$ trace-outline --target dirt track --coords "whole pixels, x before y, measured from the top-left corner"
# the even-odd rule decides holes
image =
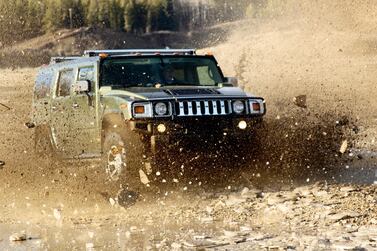
[[[171,188],[160,194],[146,193],[137,204],[128,209],[113,205],[101,194],[107,185],[98,183],[96,168],[88,163],[61,165],[33,157],[33,131],[23,126],[28,120],[35,69],[0,70],[0,102],[11,109],[0,105],[0,159],[5,162],[0,171],[0,250],[17,248],[110,250],[119,249],[131,250],[215,247],[219,249],[326,250],[332,249],[347,250],[364,247],[369,250],[377,249],[377,188],[374,184],[376,161],[372,156],[375,150],[377,109],[375,79],[377,79],[374,43],[377,39],[360,21],[351,29],[337,19],[309,25],[304,18],[263,24],[247,20],[228,42],[212,49],[228,75],[236,74],[251,92],[266,97],[269,109],[264,145],[265,154],[245,168],[237,183],[229,183],[225,178],[218,186],[202,185],[202,181],[188,178],[177,184],[171,180]],[[32,239],[19,244],[7,241],[12,233],[23,231]],[[294,106],[293,97],[307,94],[307,109]],[[338,152],[344,139],[351,143],[343,156]]]

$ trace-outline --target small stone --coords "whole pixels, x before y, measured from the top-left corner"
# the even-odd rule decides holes
[[[355,246],[355,244],[347,242],[340,242],[336,243],[333,243],[332,247],[336,250],[364,250],[364,249],[359,248]]]
[[[248,226],[240,226],[240,231],[243,232],[251,232],[252,230],[252,228]]]
[[[285,199],[291,201],[297,201],[299,197],[299,194],[297,193],[288,193],[284,195]]]
[[[337,222],[343,220],[359,217],[361,216],[360,214],[353,212],[343,212],[334,214],[328,216],[329,219],[335,222]]]
[[[9,238],[10,241],[15,241],[13,242],[19,241],[23,241],[27,240],[27,237],[25,232],[20,232],[22,233],[16,233],[12,234]]]
[[[30,129],[35,127],[35,124],[31,122],[26,122],[24,125],[28,128]]]
[[[112,207],[113,206],[117,203],[116,202],[113,198],[109,198],[109,201]]]
[[[344,154],[346,151],[348,147],[348,141],[346,140],[344,140],[341,145],[339,151],[340,153]]]
[[[242,197],[243,196],[248,194],[250,190],[249,188],[245,187],[244,187],[241,192]]]
[[[377,235],[373,235],[375,236],[369,236],[369,240],[373,242],[377,242]]]
[[[354,187],[348,186],[344,187],[342,187],[341,186],[340,191],[345,192],[349,192],[358,191],[358,189]]]
[[[267,250],[275,251],[276,250],[277,251],[281,248],[278,246],[269,246],[268,245]]]
[[[147,176],[143,170],[141,169],[140,168],[139,173],[141,183],[143,183],[145,185],[149,184],[150,182]]]
[[[319,197],[324,197],[328,195],[328,192],[324,190],[315,191],[315,190],[312,192],[314,196]]]
[[[5,164],[5,162],[0,160],[0,168],[4,166]]]
[[[209,236],[203,235],[197,235],[193,236],[193,239],[196,240],[202,240],[210,238]]]

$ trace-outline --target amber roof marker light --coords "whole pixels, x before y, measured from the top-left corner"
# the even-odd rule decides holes
[[[100,53],[99,56],[100,59],[104,59],[110,56],[108,55],[110,54],[104,53]]]

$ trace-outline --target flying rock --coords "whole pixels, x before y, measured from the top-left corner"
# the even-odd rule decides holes
[[[307,104],[306,102],[307,100],[307,96],[305,95],[300,95],[293,98],[293,100],[294,104],[299,107],[303,108],[307,108]]]

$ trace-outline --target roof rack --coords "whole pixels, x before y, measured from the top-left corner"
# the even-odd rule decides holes
[[[68,61],[79,59],[81,57],[76,56],[74,57],[51,57],[50,62],[50,64],[54,64],[63,62]]]
[[[84,52],[84,56],[91,57],[98,56],[99,54],[118,55],[139,55],[137,54],[146,55],[153,55],[157,54],[164,55],[172,55],[177,54],[192,55],[196,55],[196,49],[118,49],[120,50],[114,49],[116,50],[88,50]]]

